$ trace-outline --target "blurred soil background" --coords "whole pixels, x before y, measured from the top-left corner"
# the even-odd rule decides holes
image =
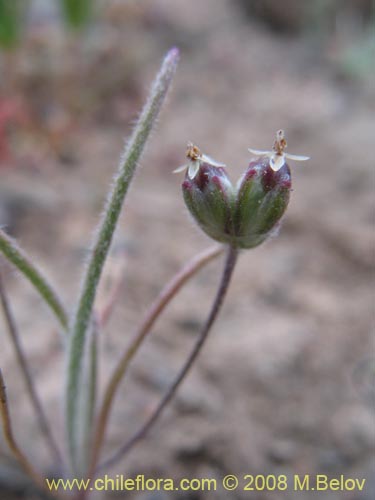
[[[183,263],[211,243],[190,221],[180,193],[181,177],[170,172],[184,162],[185,144],[191,139],[216,160],[225,162],[234,181],[245,168],[250,158],[246,148],[271,149],[276,129],[285,128],[291,153],[311,155],[310,162],[292,164],[294,187],[291,202],[278,237],[241,256],[224,309],[201,356],[173,403],[147,438],[109,474],[157,477],[222,477],[226,474],[323,474],[367,479],[363,492],[246,492],[134,493],[125,496],[141,500],[255,498],[259,500],[312,499],[370,500],[374,498],[374,317],[373,247],[374,231],[374,22],[371,0],[334,0],[306,2],[295,0],[99,1],[85,30],[69,30],[62,22],[56,1],[32,1],[17,46],[0,52],[0,223],[31,254],[63,292],[67,304],[72,308],[79,289],[81,267],[121,150],[164,53],[173,45],[181,49],[181,60],[173,88],[128,197],[98,298],[100,309],[114,284],[123,275],[122,292],[113,316],[101,336],[101,388],[151,300]],[[210,305],[222,267],[218,260],[201,272],[175,300],[143,346],[118,397],[109,430],[105,455],[138,429],[165,392],[192,345]],[[60,438],[64,439],[61,417],[64,364],[56,324],[29,284],[2,261],[8,292],[40,392]],[[0,360],[6,379],[17,438],[34,463],[51,473],[51,466],[2,322]],[[0,499],[40,498],[15,468],[4,441],[0,442]],[[105,498],[125,498],[124,492],[112,493]]]

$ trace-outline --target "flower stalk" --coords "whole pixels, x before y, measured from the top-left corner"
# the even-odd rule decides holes
[[[0,273],[0,302],[3,310],[6,326],[11,340],[13,344],[19,366],[23,375],[28,393],[37,418],[38,423],[56,464],[62,465],[62,456],[54,437],[47,417],[45,413],[34,383],[29,365],[21,345],[18,330],[10,306],[3,282],[2,277]]]
[[[8,405],[7,398],[6,388],[1,368],[0,371],[0,414],[3,431],[5,439],[15,458],[27,474],[33,481],[36,484],[45,492],[50,496],[52,493],[47,488],[45,480],[41,475],[34,467],[19,446],[14,436]]]
[[[106,389],[103,402],[100,410],[94,438],[90,471],[89,477],[94,472],[103,442],[111,409],[120,384],[126,374],[132,360],[158,318],[185,283],[204,266],[223,252],[224,247],[214,246],[202,252],[189,261],[165,286],[148,310],[139,328],[132,341],[121,357],[111,377]]]
[[[220,283],[208,317],[205,324],[200,333],[189,356],[171,386],[149,418],[137,432],[122,446],[110,457],[100,464],[96,472],[107,470],[125,456],[140,440],[144,438],[162,413],[175,394],[177,390],[185,378],[201,350],[207,338],[213,324],[217,317],[222,305],[230,283],[238,256],[238,252],[236,248],[228,246],[224,269]]]

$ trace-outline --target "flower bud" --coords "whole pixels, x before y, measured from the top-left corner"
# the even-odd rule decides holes
[[[197,174],[191,179],[187,172],[185,180],[182,185],[183,194],[185,202],[190,212],[203,231],[216,241],[227,243],[231,243],[233,238],[233,207],[235,198],[232,185],[225,172],[224,167],[216,167],[208,163],[202,163]]]
[[[308,159],[305,157],[285,154],[286,142],[282,131],[278,131],[273,152],[252,150],[255,154],[261,155],[251,161],[235,189],[227,176],[223,165],[202,154],[196,146],[189,144],[187,154],[190,161],[187,165],[181,167],[176,171],[187,170],[182,187],[185,202],[191,214],[205,233],[216,241],[229,244],[237,248],[252,248],[262,243],[274,230],[285,211],[289,202],[291,186],[291,175],[289,166],[285,163],[285,158],[300,160]]]
[[[251,248],[260,244],[270,235],[284,213],[289,202],[291,186],[291,176],[289,166],[285,163],[279,171],[275,171],[271,168],[270,161],[267,157],[260,157],[250,163],[245,173],[238,183],[237,192],[237,203],[234,221],[236,241],[236,245],[240,248]]]

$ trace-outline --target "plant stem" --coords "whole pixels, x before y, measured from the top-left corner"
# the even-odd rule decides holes
[[[58,495],[51,492],[47,487],[45,480],[36,470],[26,456],[19,447],[14,437],[7,401],[6,389],[3,376],[0,369],[0,414],[2,422],[3,431],[5,439],[9,447],[16,459],[28,475],[43,491],[48,492],[48,495],[58,497]]]
[[[98,327],[96,319],[92,321],[92,331],[90,331],[89,348],[88,354],[84,359],[89,365],[83,369],[83,377],[82,382],[86,388],[81,397],[80,401],[82,416],[81,422],[82,428],[80,432],[82,436],[82,447],[80,451],[81,456],[80,459],[82,466],[79,472],[82,477],[87,474],[87,467],[90,462],[90,458],[92,446],[93,430],[93,422],[96,402],[98,361]]]
[[[19,333],[11,310],[1,275],[0,273],[0,301],[3,311],[6,325],[16,353],[17,359],[21,369],[25,382],[28,393],[36,414],[38,423],[49,447],[52,455],[57,464],[62,465],[62,456],[60,452],[51,430],[48,419],[43,409],[42,405],[35,387],[29,366],[21,345]]]
[[[214,246],[202,252],[189,261],[165,286],[147,311],[144,319],[130,344],[125,351],[119,361],[111,377],[106,389],[103,402],[100,410],[94,440],[89,478],[95,469],[105,435],[108,420],[113,402],[118,388],[126,373],[133,358],[145,339],[157,319],[161,314],[169,303],[176,295],[183,285],[204,266],[223,252],[224,247]]]
[[[97,287],[119,217],[126,194],[151,130],[154,125],[171,83],[178,61],[178,49],[172,49],[166,56],[159,72],[153,84],[147,101],[134,130],[125,148],[120,161],[118,172],[104,211],[104,216],[100,224],[90,255],[71,331],[68,359],[68,376],[66,396],[66,422],[70,456],[73,468],[76,466],[77,450],[80,446],[77,435],[78,401],[80,389],[82,360],[83,356],[87,330],[91,318]]]
[[[120,266],[116,269],[118,275],[114,277],[114,282],[108,294],[106,301],[100,310],[96,311],[98,325],[101,330],[106,326],[121,295],[124,283],[125,254],[122,255],[122,262]]]
[[[237,259],[238,254],[236,249],[232,247],[228,247],[228,251],[220,284],[209,315],[205,324],[188,358],[171,386],[149,418],[139,430],[112,456],[99,465],[97,471],[106,470],[126,455],[133,447],[137,442],[143,439],[173,397],[182,382],[196,359],[221,308],[224,299],[228,289],[229,285]]]
[[[64,308],[57,294],[52,287],[26,255],[18,246],[15,241],[0,229],[0,250],[9,261],[29,280],[52,310],[64,330],[67,330],[68,326],[68,318]]]

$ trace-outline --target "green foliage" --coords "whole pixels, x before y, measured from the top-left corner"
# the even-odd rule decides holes
[[[16,46],[19,42],[23,33],[25,12],[28,4],[28,0],[0,0],[0,48],[6,49],[10,49]],[[89,22],[91,18],[93,7],[93,0],[59,0],[62,16],[69,27],[77,30],[85,27]]]
[[[22,11],[25,6],[25,0],[0,0],[0,47],[9,48],[15,46],[18,41],[21,29],[22,19]]]
[[[75,29],[79,29],[87,25],[87,24],[90,19],[92,11],[92,0],[61,0],[62,9],[65,20],[70,27]]]

